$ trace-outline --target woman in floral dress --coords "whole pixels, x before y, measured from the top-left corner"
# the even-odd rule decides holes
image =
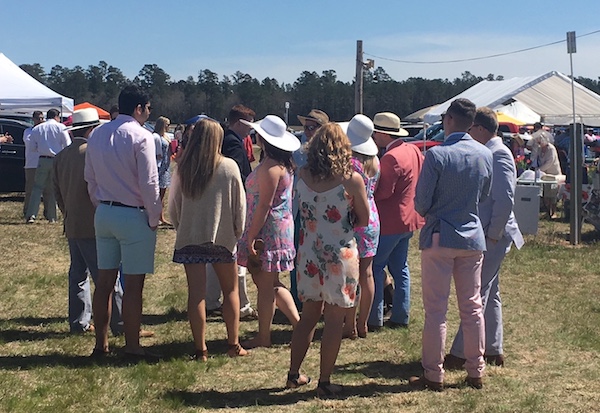
[[[290,292],[279,280],[279,272],[292,270],[296,253],[293,240],[294,234],[294,226],[292,214],[292,199],[293,169],[292,152],[300,148],[300,142],[296,137],[287,131],[284,121],[277,116],[269,115],[264,119],[255,123],[240,120],[253,127],[256,132],[257,142],[263,153],[263,160],[246,179],[247,199],[247,226],[238,245],[238,264],[248,268],[259,293],[257,301],[259,328],[257,336],[242,345],[247,348],[271,347],[271,327],[276,305],[284,313],[293,327],[298,323],[299,315]]]
[[[330,384],[330,377],[340,348],[344,318],[346,309],[354,305],[359,275],[358,251],[354,237],[354,228],[368,225],[369,208],[362,176],[352,170],[350,142],[338,124],[330,123],[321,127],[317,133],[307,145],[307,164],[299,172],[297,187],[300,209],[300,237],[297,255],[297,282],[299,299],[303,302],[302,316],[293,333],[291,347],[291,358],[286,387],[295,388],[309,383],[311,379],[299,371],[313,337],[316,325],[323,313],[325,323],[321,340],[321,359],[319,383],[317,389],[317,396],[331,396],[342,392],[342,386]]]
[[[355,237],[358,245],[359,259],[359,293],[354,307],[347,309],[343,337],[353,339],[358,337],[365,338],[367,334],[367,322],[373,301],[375,288],[372,268],[373,258],[377,251],[380,230],[379,215],[374,199],[374,194],[380,174],[379,162],[377,157],[378,149],[371,136],[374,130],[373,121],[364,115],[357,113],[347,125],[346,132],[352,146],[352,164],[355,170],[362,178],[366,188],[370,211],[369,224],[365,227],[360,227],[355,230]],[[361,309],[357,321],[356,317],[358,305]]]

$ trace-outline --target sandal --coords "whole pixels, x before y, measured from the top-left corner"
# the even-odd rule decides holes
[[[208,350],[206,349],[204,350],[195,350],[195,353],[191,355],[191,359],[195,361],[203,362],[207,362],[208,358]]]
[[[317,388],[317,397],[322,398],[338,397],[344,390],[343,386],[339,385],[331,384],[330,381],[319,381]]]
[[[249,352],[242,347],[239,343],[235,343],[237,344],[229,344],[228,347],[227,355],[232,358],[245,356],[249,354]]]
[[[287,378],[287,380],[285,388],[288,389],[294,389],[308,384],[311,383],[311,378],[305,375],[301,375],[300,373],[291,374],[293,373],[288,373]]]

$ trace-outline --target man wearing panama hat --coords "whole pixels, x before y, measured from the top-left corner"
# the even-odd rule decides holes
[[[416,212],[414,206],[415,187],[422,167],[423,156],[415,145],[407,144],[400,138],[409,134],[401,125],[400,117],[390,112],[384,112],[374,115],[374,139],[377,146],[386,151],[381,160],[381,175],[374,197],[379,212],[381,229],[378,249],[373,261],[373,272],[375,284],[374,300],[369,317],[368,325],[371,330],[377,330],[383,326],[383,300],[385,275],[384,270],[385,266],[393,277],[395,286],[392,311],[388,326],[392,328],[406,327],[409,322],[410,298],[410,275],[408,265],[408,253],[409,241],[414,231],[424,226],[424,220]]]
[[[74,136],[70,145],[57,154],[53,165],[54,183],[54,189],[57,203],[64,216],[64,231],[68,241],[71,261],[68,276],[69,283],[68,304],[68,320],[71,333],[77,333],[95,330],[90,322],[92,315],[92,304],[88,271],[95,284],[98,276],[97,254],[95,237],[94,218],[95,208],[90,200],[87,188],[87,183],[84,179],[85,156],[87,145],[87,138],[95,127],[101,124],[96,109],[86,108],[74,112],[72,126],[68,128]],[[120,334],[122,330],[121,312],[122,290],[113,292],[111,326],[112,334]],[[115,284],[120,287],[119,283]]]

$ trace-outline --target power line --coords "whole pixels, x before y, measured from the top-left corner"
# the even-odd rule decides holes
[[[374,58],[382,60],[395,62],[399,63],[414,64],[434,64],[457,63],[466,62],[489,59],[508,55],[515,54],[550,46],[561,43],[566,42],[566,39],[537,46],[521,49],[514,51],[478,57],[462,59],[451,60],[433,61],[416,61],[402,60],[382,57],[371,54],[364,52],[363,54]],[[592,32],[578,36],[576,37],[578,38],[600,33],[600,29]]]

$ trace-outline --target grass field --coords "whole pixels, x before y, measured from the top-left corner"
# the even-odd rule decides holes
[[[155,273],[146,279],[143,327],[157,332],[155,338],[143,339],[143,344],[167,357],[157,365],[123,365],[118,358],[99,366],[88,359],[94,344],[93,335],[70,335],[67,323],[67,292],[68,248],[60,225],[41,222],[26,226],[21,218],[22,199],[19,194],[1,194],[0,203],[0,412],[155,412],[233,409],[240,411],[293,412],[338,411],[365,412],[600,412],[600,259],[599,236],[591,226],[583,225],[583,243],[572,247],[567,241],[568,223],[542,221],[539,235],[529,236],[522,251],[512,250],[506,259],[500,282],[504,301],[506,367],[488,367],[484,390],[477,391],[461,385],[465,372],[446,373],[447,390],[442,393],[410,391],[407,378],[420,372],[420,342],[423,318],[420,290],[420,259],[415,236],[411,242],[410,259],[412,278],[412,319],[409,329],[370,333],[367,339],[343,342],[333,380],[345,385],[347,397],[336,400],[315,399],[315,383],[296,391],[283,390],[289,359],[290,325],[276,323],[273,348],[254,350],[251,356],[238,359],[226,358],[225,327],[220,319],[209,318],[207,335],[210,360],[202,365],[187,359],[193,348],[185,312],[187,293],[183,267],[171,262],[175,233],[172,229],[159,228]],[[318,378],[318,333],[303,367],[314,379]],[[456,301],[450,301],[448,341],[453,338],[457,325]],[[252,335],[257,329],[257,321],[241,323],[242,337]],[[118,351],[125,344],[122,338],[110,338],[110,345]],[[249,280],[249,289],[254,301],[256,289]]]

